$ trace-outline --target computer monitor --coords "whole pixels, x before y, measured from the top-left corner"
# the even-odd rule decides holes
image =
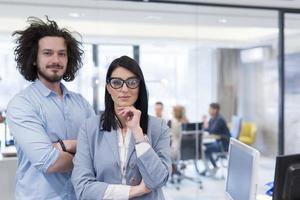
[[[182,134],[180,150],[181,155],[181,159],[184,160],[195,159],[199,159],[201,156],[201,150],[202,138],[201,134],[202,124],[204,123],[183,123],[181,126],[181,132]]]
[[[203,126],[203,123],[201,122],[197,123],[183,123],[181,129],[184,133],[188,133],[190,132],[202,130]]]
[[[295,154],[293,155],[277,156],[276,161],[275,176],[274,183],[273,200],[299,200],[300,198],[300,189],[299,191],[300,185],[300,154]]]
[[[237,140],[233,138],[230,139],[229,154],[228,171],[226,183],[226,189],[225,193],[226,197],[226,200],[256,200],[257,180],[257,175],[260,153],[255,149],[249,146],[244,144]]]

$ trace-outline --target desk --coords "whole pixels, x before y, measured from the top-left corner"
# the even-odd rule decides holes
[[[257,196],[256,200],[272,200],[272,197],[265,195],[257,195]]]
[[[3,158],[1,154],[0,155],[0,199],[7,200],[12,200],[14,199],[15,185],[15,175],[17,167],[17,157],[13,157]]]

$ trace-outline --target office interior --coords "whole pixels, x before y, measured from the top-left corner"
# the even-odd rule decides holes
[[[8,1],[0,0],[0,110],[5,118],[6,105],[12,97],[30,84],[21,77],[16,69],[13,51],[15,44],[11,32],[27,27],[26,20],[28,16],[36,16],[45,19],[45,15],[58,22],[59,25],[81,33],[77,37],[83,41],[84,55],[84,63],[75,80],[64,84],[71,90],[81,93],[98,112],[104,109],[105,74],[109,64],[115,58],[126,55],[138,60],[144,74],[149,94],[149,113],[153,115],[155,102],[160,101],[164,103],[164,119],[172,119],[172,107],[176,105],[184,105],[189,122],[201,122],[204,115],[208,116],[208,107],[211,102],[218,102],[221,106],[221,112],[229,125],[235,115],[242,119],[240,134],[248,137],[248,144],[261,152],[259,193],[263,193],[267,190],[265,184],[274,180],[275,159],[282,147],[285,154],[299,154],[300,134],[300,108],[298,103],[300,99],[300,70],[298,66],[300,59],[300,2],[272,0],[263,2],[257,1],[192,1],[103,1],[99,0],[73,1],[18,0]],[[225,165],[215,177],[199,177],[204,184],[201,190],[195,182],[186,180],[182,181],[179,189],[169,183],[164,188],[167,199],[224,199],[224,189],[227,171]],[[6,158],[2,157],[0,161],[0,199],[13,199],[16,158],[12,157]],[[4,151],[12,138],[4,121],[0,126],[1,151]],[[284,34],[280,39],[279,18],[281,8],[290,11],[284,13]],[[193,162],[187,161],[186,173],[191,176],[199,176],[195,171]],[[246,124],[253,126],[255,131],[250,134]],[[279,46],[284,38],[284,52]],[[198,165],[202,169],[203,165],[200,158]],[[283,52],[284,61],[279,59]],[[282,62],[284,67],[282,72]]]

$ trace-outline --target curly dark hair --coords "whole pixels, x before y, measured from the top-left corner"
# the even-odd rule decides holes
[[[82,43],[74,38],[71,32],[65,28],[59,28],[56,22],[49,19],[47,15],[45,22],[40,19],[36,17],[28,17],[27,22],[31,25],[24,30],[18,30],[13,32],[12,36],[17,36],[16,41],[17,45],[14,50],[15,60],[17,63],[17,68],[26,80],[30,81],[34,81],[37,77],[37,66],[33,63],[35,63],[37,58],[38,46],[39,40],[46,36],[61,37],[65,40],[67,51],[68,62],[66,71],[62,78],[66,81],[70,81],[74,80],[77,72],[82,66],[82,56],[83,52],[82,47]],[[76,32],[79,36],[81,35]]]

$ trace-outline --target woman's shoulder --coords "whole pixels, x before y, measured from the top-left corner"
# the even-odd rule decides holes
[[[159,124],[160,125],[165,122],[166,123],[164,119],[160,118],[150,115],[148,117],[149,124],[153,124],[158,125]]]
[[[94,124],[95,122],[99,122],[100,120],[100,115],[96,115],[92,116],[86,119],[86,123],[89,124]]]
[[[159,118],[149,115],[148,122],[148,127],[150,127],[152,131],[154,129],[162,131],[160,130],[163,130],[168,129],[167,122],[163,119]]]
[[[99,128],[100,122],[100,117],[99,115],[96,115],[92,116],[86,119],[84,123],[85,127],[88,131],[89,132],[93,132]]]

